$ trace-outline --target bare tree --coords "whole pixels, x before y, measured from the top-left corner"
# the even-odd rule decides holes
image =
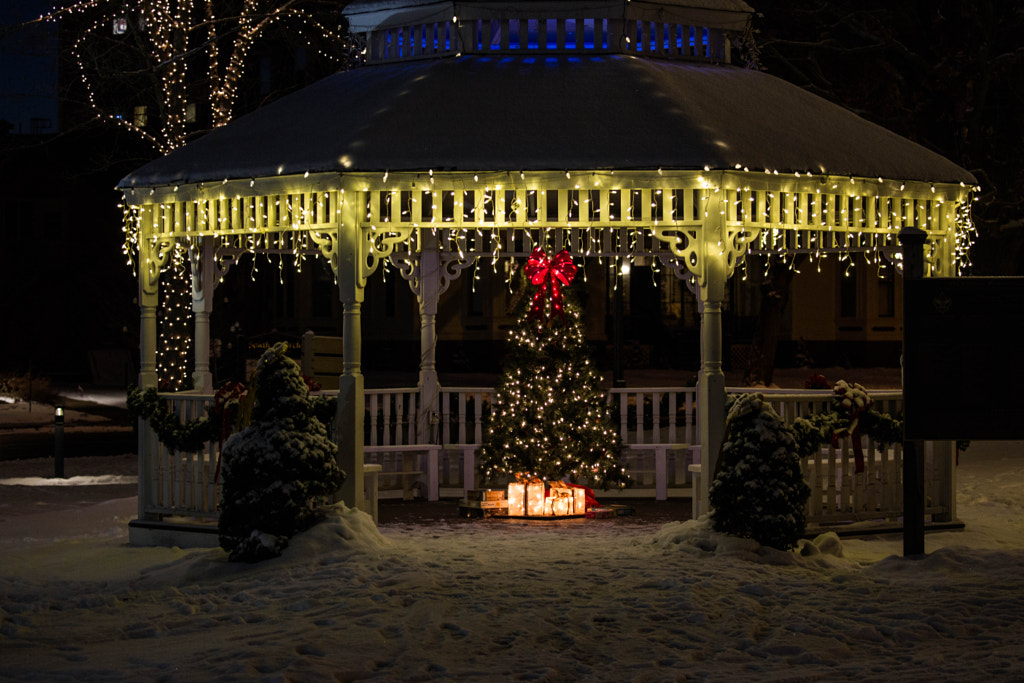
[[[124,127],[151,145],[154,153],[164,154],[186,143],[190,137],[227,123],[236,115],[353,63],[356,54],[341,13],[345,3],[328,0],[78,0],[60,5],[37,21],[59,21],[64,51],[64,72],[76,74],[65,78],[62,99],[66,127],[80,120],[94,119]],[[190,267],[183,248],[178,248],[161,285],[162,304],[158,367],[162,387],[177,390],[190,388],[191,318]],[[134,239],[129,230],[125,244],[125,253],[134,254]]]
[[[356,55],[340,10],[345,3],[314,0],[81,0],[60,6],[40,20],[61,20],[67,55],[78,78],[68,80],[66,92],[96,118],[125,127],[151,143],[157,153],[165,153],[185,143],[196,132],[223,125],[238,114],[282,93],[252,86],[254,81],[271,81],[267,73],[253,74],[276,49],[277,56],[290,54],[293,72],[285,79],[291,87],[300,87],[330,72],[346,67]]]

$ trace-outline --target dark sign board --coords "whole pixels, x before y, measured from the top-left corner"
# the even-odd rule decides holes
[[[1024,439],[1024,278],[994,277],[930,278],[904,281],[904,366],[905,438],[909,440],[998,440]]]

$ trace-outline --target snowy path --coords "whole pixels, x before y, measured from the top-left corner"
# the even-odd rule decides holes
[[[826,536],[802,555],[759,548],[754,543],[716,536],[698,522],[623,526],[582,520],[540,525],[509,521],[384,527],[379,534],[362,514],[349,512],[297,539],[283,558],[254,566],[226,564],[221,551],[136,548],[124,546],[123,524],[107,515],[94,536],[44,543],[3,542],[0,569],[0,679],[11,680],[506,680],[585,681],[742,680],[1024,680],[1024,460],[1016,443],[1011,453],[980,445],[961,460],[960,515],[969,529],[928,535],[926,559],[901,559],[899,536],[841,541]],[[123,530],[113,538],[100,533],[114,526]]]

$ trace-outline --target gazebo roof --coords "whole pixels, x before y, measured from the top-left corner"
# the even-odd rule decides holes
[[[746,168],[752,171],[805,172],[918,181],[977,183],[972,175],[945,158],[798,87],[763,72],[709,63],[648,59],[622,55],[483,56],[471,55],[371,66],[336,74],[239,119],[127,175],[118,186],[123,189],[319,172],[601,170],[659,169],[702,170]]]

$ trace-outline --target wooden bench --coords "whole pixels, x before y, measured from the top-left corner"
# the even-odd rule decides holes
[[[337,390],[339,386],[339,377],[343,371],[343,361],[344,357],[343,338],[330,336],[319,336],[308,330],[302,337],[302,360],[301,367],[303,375],[311,378],[327,390]]]
[[[668,451],[692,451],[691,445],[684,443],[662,444],[626,444],[625,449],[630,451],[645,450],[654,450],[654,470],[633,470],[626,474],[654,474],[655,482],[655,499],[660,501],[668,499]]]
[[[371,515],[375,525],[379,524],[379,475],[382,469],[381,465],[372,463],[364,463],[363,467],[364,477],[364,498],[363,511]]]
[[[382,445],[364,446],[364,454],[402,454],[402,469],[397,471],[389,471],[381,469],[379,476],[400,476],[402,483],[402,491],[403,499],[410,501],[413,497],[413,486],[425,473],[419,467],[416,455],[427,453],[426,480],[426,496],[429,501],[439,500],[438,466],[439,454],[442,447],[438,445],[424,444],[401,444],[397,445]]]

